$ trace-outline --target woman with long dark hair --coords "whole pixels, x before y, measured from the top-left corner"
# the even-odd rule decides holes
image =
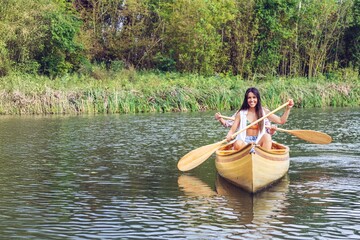
[[[270,112],[268,109],[262,107],[261,102],[261,98],[258,89],[252,87],[247,89],[242,106],[236,114],[234,122],[226,137],[229,143],[232,139],[232,135],[238,130],[246,128],[246,126],[257,120]],[[266,149],[271,149],[272,143],[271,135],[265,131],[264,119],[236,136],[236,140],[234,144],[234,149],[236,150],[240,149],[246,145],[246,144],[254,142],[256,144],[258,144]],[[272,122],[278,124],[283,124],[287,121],[290,111],[294,104],[293,100],[289,99],[289,104],[281,117],[274,114],[272,114],[267,118]]]

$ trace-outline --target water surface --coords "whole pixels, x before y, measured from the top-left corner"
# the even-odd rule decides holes
[[[214,156],[195,169],[187,173],[180,173],[176,167],[178,159],[195,148],[222,140],[228,131],[213,119],[214,112],[122,115],[72,116],[40,116],[0,117],[0,239],[7,239],[221,239],[360,239],[360,128],[358,124],[360,117],[360,108],[343,108],[339,109],[293,109],[286,125],[280,127],[287,129],[308,129],[321,131],[333,136],[333,143],[326,145],[310,144],[285,133],[278,132],[273,139],[289,146],[291,161],[289,173],[275,186],[255,196],[250,195],[233,186],[217,176],[214,165]]]

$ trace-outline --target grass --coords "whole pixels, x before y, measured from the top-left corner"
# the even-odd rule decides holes
[[[360,81],[357,73],[347,71],[330,78],[322,77],[312,79],[302,78],[278,78],[272,77],[267,79],[248,81],[236,77],[218,76],[205,77],[197,75],[173,73],[137,72],[131,69],[114,72],[103,70],[101,79],[89,76],[69,75],[53,79],[42,76],[19,74],[19,73],[0,78],[0,114],[86,114],[111,113],[168,112],[181,111],[232,110],[237,109],[241,105],[246,88],[256,86],[262,95],[263,105],[271,108],[275,108],[283,103],[289,98],[293,98],[297,108],[360,106]]]

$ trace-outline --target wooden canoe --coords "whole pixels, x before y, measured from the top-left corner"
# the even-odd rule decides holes
[[[215,162],[216,168],[220,176],[221,176],[235,185],[251,193],[255,193],[269,186],[283,177],[288,172],[289,166],[289,149],[287,146],[273,142],[271,150],[267,150],[261,147],[250,144],[246,145],[244,148],[237,151],[231,150],[232,146],[231,143],[220,148],[216,152],[216,158]],[[249,152],[253,148],[253,153]]]

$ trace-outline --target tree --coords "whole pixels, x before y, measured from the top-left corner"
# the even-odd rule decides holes
[[[258,31],[259,33],[256,39],[255,56],[253,68],[254,73],[267,74],[287,73],[290,53],[289,52],[295,38],[296,24],[296,12],[298,0],[261,0],[256,2],[256,6],[255,10],[256,14],[256,22],[258,26]],[[280,67],[282,62],[285,66]]]
[[[75,0],[74,3],[81,15],[85,23],[83,26],[83,38],[86,42],[87,48],[94,61],[103,62],[110,62],[114,60],[118,60],[122,61],[127,65],[132,65],[139,68],[148,68],[152,67],[151,60],[155,54],[154,50],[159,41],[156,33],[158,26],[155,11],[149,11],[153,8],[150,0],[92,0],[87,1],[83,0]]]
[[[2,0],[0,10],[0,75],[6,75],[15,67],[25,71],[37,72],[39,65],[34,59],[34,56],[41,46],[45,36],[44,31],[45,27],[43,24],[39,24],[39,19],[41,19],[42,14],[52,8],[53,6],[43,4],[43,1],[15,0],[12,1]]]
[[[344,37],[342,42],[340,46],[343,46],[343,50],[341,58],[342,60],[340,64],[341,67],[347,67],[352,66],[360,72],[360,0],[354,0],[354,2],[350,16],[352,16],[351,22],[345,31]]]
[[[44,21],[47,27],[46,36],[44,39],[44,46],[38,53],[36,57],[37,61],[41,64],[40,68],[41,72],[51,76],[62,75],[71,71],[73,71],[79,68],[84,58],[82,54],[83,46],[75,40],[79,32],[81,23],[75,14],[65,8],[66,9],[60,9],[44,14]]]
[[[252,76],[252,64],[255,59],[254,52],[256,40],[258,33],[259,35],[255,13],[255,0],[250,0],[248,1],[236,1],[236,7],[235,18],[228,22],[228,26],[225,30],[224,39],[224,52],[229,58],[228,64],[229,68],[233,75],[239,75],[245,78]]]
[[[224,33],[228,23],[235,18],[234,10],[235,6],[234,1],[228,0],[219,1],[213,0],[206,1],[204,0],[191,1],[187,0],[181,0],[177,1],[165,1],[160,4],[159,15],[164,23],[163,31],[161,35],[163,49],[161,53],[162,55],[173,58],[176,63],[177,69],[182,71],[199,73],[204,74],[213,74],[219,71],[223,71],[226,67],[229,57],[223,53],[224,45]]]
[[[65,0],[48,1],[46,0],[16,0],[10,1],[2,0],[0,11],[0,63],[2,63],[2,67],[0,67],[0,74],[5,75],[13,68],[25,72],[37,73],[38,72],[51,75],[61,74],[76,69],[76,65],[79,64],[80,52],[81,45],[76,42],[76,35],[80,29],[80,23],[76,17],[76,12],[73,11],[70,4]]]
[[[337,51],[333,51],[338,48],[337,44],[341,38],[348,23],[347,15],[349,11],[349,7],[352,5],[352,1],[318,0],[320,1],[302,1],[302,7],[299,14],[300,21],[298,25],[299,51],[302,61],[302,69],[303,74],[312,77],[324,72],[328,63],[333,62],[337,59]],[[331,56],[332,51],[335,54]]]

